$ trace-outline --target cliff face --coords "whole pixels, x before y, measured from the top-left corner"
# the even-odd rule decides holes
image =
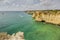
[[[60,24],[60,11],[58,10],[47,10],[43,11],[30,11],[27,13],[31,13],[33,18],[37,21],[44,21],[50,23],[56,24]]]
[[[24,33],[22,32],[17,32],[15,35],[15,33],[11,35],[4,32],[1,32],[0,35],[0,40],[24,40]]]

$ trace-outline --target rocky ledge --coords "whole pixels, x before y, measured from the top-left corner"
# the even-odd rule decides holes
[[[36,21],[43,21],[48,23],[59,24],[60,26],[60,10],[39,10],[35,11],[25,11],[29,14],[32,14],[32,16],[35,20]]]
[[[6,33],[7,32],[1,32],[0,35],[0,40],[24,40],[24,35],[23,34],[25,33],[21,32],[17,32],[15,35],[15,33],[11,35]]]

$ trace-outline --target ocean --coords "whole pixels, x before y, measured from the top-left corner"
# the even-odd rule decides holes
[[[30,15],[22,11],[0,11],[0,32],[7,32],[8,34],[12,34],[20,31],[23,32],[24,32],[24,36],[25,40],[60,40],[60,26],[53,24],[42,22],[36,22],[32,17],[32,15]]]

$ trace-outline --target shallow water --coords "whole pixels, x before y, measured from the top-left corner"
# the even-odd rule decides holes
[[[42,22],[36,22],[32,19],[31,15],[26,14],[25,12],[15,11],[10,11],[8,12],[0,12],[0,32],[8,32],[10,34],[15,33],[19,31],[25,32],[24,33],[25,39],[28,40],[60,40],[60,26],[54,25],[55,24],[50,24]]]

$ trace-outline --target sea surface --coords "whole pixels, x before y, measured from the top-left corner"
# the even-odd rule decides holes
[[[12,34],[20,31],[24,32],[24,36],[25,40],[60,40],[60,26],[48,23],[42,22],[36,22],[33,18],[32,20],[32,15],[30,15],[24,12],[20,11],[0,11],[0,32],[7,32],[8,34]]]

